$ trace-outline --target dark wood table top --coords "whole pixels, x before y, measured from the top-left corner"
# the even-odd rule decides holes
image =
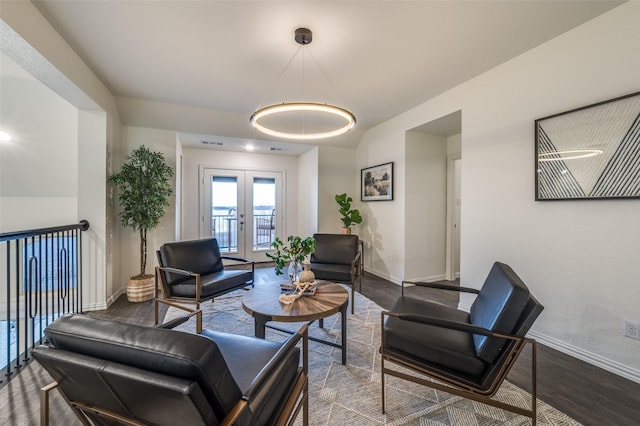
[[[348,292],[340,286],[331,282],[318,280],[317,290],[315,296],[302,296],[290,304],[279,303],[280,289],[279,283],[264,283],[258,284],[243,295],[243,309],[252,316],[258,315],[271,317],[272,321],[288,322],[309,321],[324,318],[340,311],[341,307],[348,303]]]

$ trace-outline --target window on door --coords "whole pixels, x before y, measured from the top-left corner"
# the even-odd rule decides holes
[[[280,233],[279,226],[281,214],[282,172],[242,171],[238,170],[204,169],[203,188],[203,202],[204,210],[202,216],[203,225],[201,234],[205,237],[212,236],[217,239],[221,252],[231,254],[259,261],[267,260],[264,253],[271,249],[271,244]]]

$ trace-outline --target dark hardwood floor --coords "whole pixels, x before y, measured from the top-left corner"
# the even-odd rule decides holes
[[[640,424],[640,385],[538,343],[538,397],[544,401],[586,425],[601,425],[630,426]],[[123,295],[107,310],[88,313],[91,315],[150,325],[154,323],[153,302],[129,303]],[[400,294],[400,287],[392,283],[371,274],[365,273],[361,293],[384,308],[390,308]],[[511,382],[529,391],[530,385],[529,367],[531,363],[530,352],[526,350],[508,377]],[[457,306],[458,295],[431,289],[413,287],[405,290],[407,294],[433,300],[452,306]],[[270,265],[264,265],[256,270],[256,283],[277,279]],[[165,308],[161,310],[162,317],[166,311]]]

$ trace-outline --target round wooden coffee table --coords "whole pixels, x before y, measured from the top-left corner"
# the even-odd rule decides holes
[[[341,345],[309,336],[309,339],[341,349],[342,355],[342,364],[346,364],[346,351],[347,333],[346,314],[348,303],[348,292],[343,288],[335,283],[324,281],[319,281],[315,296],[302,296],[291,304],[283,304],[279,302],[280,290],[280,283],[273,283],[257,284],[243,295],[242,305],[244,310],[253,316],[255,324],[255,336],[264,339],[266,323],[271,321],[278,322],[297,322],[308,321],[308,325],[318,319],[321,329],[323,326],[323,319],[339,312],[341,316],[341,327],[342,340]],[[290,333],[291,331],[269,325],[270,328]]]

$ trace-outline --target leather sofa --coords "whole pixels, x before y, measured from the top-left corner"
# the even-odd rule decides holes
[[[42,424],[48,424],[48,395],[56,386],[83,422],[88,420],[96,424],[113,424],[113,420],[130,424],[181,425],[268,425],[292,422],[303,407],[305,426],[308,420],[307,337],[306,325],[283,343],[207,330],[198,335],[169,329],[149,327],[93,318],[78,313],[59,318],[47,327],[44,334],[49,343],[34,348],[33,355],[55,380],[55,384],[41,389]],[[302,340],[302,350],[296,346]]]

